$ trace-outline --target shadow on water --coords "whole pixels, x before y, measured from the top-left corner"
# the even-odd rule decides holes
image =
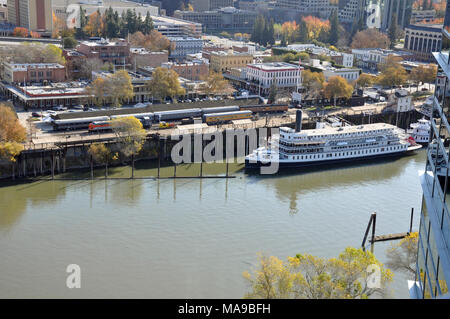
[[[0,229],[9,229],[20,220],[21,216],[33,206],[36,205],[43,205],[54,202],[59,198],[66,196],[66,190],[70,187],[66,183],[62,184],[56,181],[36,181],[32,182],[28,181],[27,182],[11,183],[0,188]],[[80,182],[71,183],[72,186]]]
[[[320,165],[300,167],[297,168],[281,167],[276,174],[260,174],[259,169],[244,169],[247,176],[264,180],[264,179],[277,178],[291,177],[308,174],[321,172],[325,173],[334,172],[341,172],[357,170],[377,171],[381,166],[385,166],[389,167],[389,165],[401,169],[401,166],[396,163],[405,163],[411,160],[415,162],[423,162],[425,165],[425,154],[421,153],[409,154],[399,157],[373,159],[369,159],[329,164],[327,165]],[[381,175],[377,174],[372,177],[380,176],[381,179],[392,176],[392,172],[383,170]]]
[[[310,192],[315,191],[339,189],[350,186],[363,186],[366,184],[382,184],[397,178],[409,167],[418,165],[422,162],[425,166],[425,160],[426,152],[418,152],[415,154],[409,154],[402,157],[373,160],[357,162],[349,162],[324,166],[306,167],[300,169],[287,168],[280,170],[277,174],[267,175],[260,175],[257,170],[246,171],[249,183],[262,183],[270,187],[275,189],[276,195],[281,201],[289,201],[289,214],[292,215],[298,214],[299,210],[297,201],[301,195]]]

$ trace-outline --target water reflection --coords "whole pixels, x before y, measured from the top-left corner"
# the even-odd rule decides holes
[[[34,206],[41,206],[55,201],[60,198],[65,197],[67,188],[77,184],[75,183],[64,184],[52,181],[39,181],[39,182],[16,184],[0,187],[0,228],[9,229],[18,222],[24,213]]]
[[[343,166],[320,167],[303,169],[283,169],[276,175],[250,175],[251,183],[264,183],[271,187],[275,188],[276,196],[282,201],[288,200],[289,204],[289,214],[292,215],[299,213],[298,200],[302,195],[314,191],[329,190],[336,188],[354,187],[358,185],[387,183],[391,180],[399,177],[409,165],[413,165],[419,163],[425,163],[426,152],[420,152],[413,155],[391,160],[385,160],[373,162],[365,164],[350,164]]]

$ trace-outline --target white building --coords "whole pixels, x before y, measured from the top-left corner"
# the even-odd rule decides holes
[[[189,54],[193,54],[200,53],[203,48],[203,40],[201,39],[189,37],[168,37],[169,41],[170,41],[173,48],[170,53],[169,58],[175,59],[179,59],[184,58]]]
[[[357,81],[359,78],[361,70],[360,69],[344,68],[340,69],[331,67],[323,70],[325,81],[328,81],[330,77],[339,76],[345,79],[349,82]]]
[[[324,47],[317,46],[313,44],[294,44],[286,46],[286,49],[290,51],[303,52],[307,52],[313,59],[321,55],[330,57],[336,64],[349,68],[353,67],[354,59],[354,55],[349,53],[334,51]]]
[[[389,56],[393,56],[400,57],[405,60],[412,58],[413,54],[409,52],[401,51],[397,51],[382,49],[368,48],[370,49],[352,49],[352,53],[354,56],[356,66],[364,69],[374,71],[378,71],[379,65],[384,63]]]
[[[274,62],[272,63],[257,63],[248,65],[245,72],[247,81],[254,84],[255,88],[261,92],[261,94],[267,94],[271,87],[274,83],[279,89],[294,89],[298,86],[300,88],[302,84],[301,73],[304,68],[283,62]]]
[[[406,112],[410,111],[414,109],[414,105],[412,103],[412,97],[413,96],[409,95],[409,92],[403,89],[399,89],[401,90],[396,90],[395,93],[390,96],[388,100],[387,107],[391,109],[392,111],[397,112]]]
[[[320,60],[316,59],[311,59],[310,64],[313,67],[322,70],[326,82],[330,78],[335,76],[339,76],[345,79],[349,82],[352,82],[358,80],[362,69],[356,68],[337,68],[332,66],[329,62],[325,61],[321,62]]]

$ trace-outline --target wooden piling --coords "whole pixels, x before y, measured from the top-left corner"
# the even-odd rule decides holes
[[[227,158],[226,160],[226,177],[228,177],[229,173],[229,163]]]
[[[362,243],[362,245],[361,245],[364,250],[366,239],[367,241],[367,238],[370,228],[371,227],[373,222],[374,216],[376,216],[376,215],[375,211],[371,216],[368,223],[364,236]],[[374,234],[373,235],[374,237]]]
[[[375,242],[375,238],[376,224],[376,213],[374,213],[372,214],[373,218],[372,231],[372,241],[370,242],[374,243]]]
[[[414,212],[414,208],[411,208],[411,212],[410,223],[409,233],[412,233],[413,221]]]
[[[55,156],[53,150],[51,153],[51,171],[52,179],[54,179],[54,175],[55,163]]]
[[[158,166],[157,177],[159,180],[160,176],[160,169],[161,153],[161,144],[160,137],[161,136],[157,135],[158,145]]]
[[[90,171],[91,175],[91,180],[95,179],[94,178],[93,169],[93,157],[91,154],[90,158],[90,162],[91,172]]]

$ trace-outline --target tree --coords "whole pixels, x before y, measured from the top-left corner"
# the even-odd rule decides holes
[[[144,21],[142,27],[142,33],[146,35],[150,34],[150,33],[154,28],[153,22],[148,10]]]
[[[271,84],[269,92],[268,103],[271,104],[276,103],[277,97],[277,91],[278,89],[276,84],[276,80],[275,78],[272,84]]]
[[[424,83],[428,83],[429,84],[434,82],[436,78],[437,74],[437,66],[435,65],[428,65],[425,69],[423,73],[423,77],[422,79]]]
[[[146,132],[141,122],[137,118],[130,116],[131,117],[118,118],[111,120],[111,126],[119,142],[120,146],[120,150],[123,155],[127,157],[131,156],[132,162],[132,178],[134,178],[134,158],[141,150],[145,141],[146,137]]]
[[[91,96],[95,105],[99,107],[103,105],[105,102],[107,91],[107,83],[104,78],[99,77],[90,83],[90,85],[86,87],[86,91],[87,95]]]
[[[13,31],[12,35],[18,37],[27,37],[29,33],[28,29],[21,27],[15,27]]]
[[[424,68],[421,64],[419,67],[413,68],[409,74],[409,80],[415,84],[416,84],[416,89],[418,92],[419,85],[422,81],[423,77]]]
[[[107,82],[108,94],[111,99],[113,105],[117,107],[122,105],[124,101],[131,99],[134,95],[132,82],[130,76],[126,70],[120,70],[115,73],[109,77]]]
[[[331,45],[335,45],[338,43],[339,37],[339,23],[337,10],[333,10],[333,12],[330,19],[330,24],[329,41],[328,41]]]
[[[388,37],[384,34],[374,29],[369,29],[361,31],[356,33],[351,44],[351,48],[379,48],[386,49],[390,46],[390,41]]]
[[[226,92],[231,90],[231,86],[227,80],[225,79],[221,73],[215,72],[211,70],[209,73],[210,74],[201,80],[205,81],[199,86],[199,91],[204,94],[209,95],[217,94]]]
[[[404,272],[408,274],[412,277],[414,277],[416,271],[415,267],[417,259],[418,247],[418,232],[413,232],[404,238],[399,242],[395,244],[392,244],[390,248],[386,251],[387,259],[386,266],[395,271],[400,271]]]
[[[152,80],[148,81],[147,85],[149,89],[153,96],[162,101],[167,97],[174,98],[172,97],[183,95],[185,94],[185,89],[181,87],[179,80],[178,75],[174,70],[161,67],[157,67],[154,71],[152,75]]]
[[[120,27],[119,16],[114,14],[112,7],[110,7],[105,11],[104,16],[104,23],[106,36],[110,38],[117,37],[118,33],[119,35]]]
[[[224,38],[230,38],[232,37],[230,33],[226,31],[222,31],[219,35]]]
[[[305,22],[308,32],[309,38],[317,40],[318,39],[320,34],[327,34],[330,30],[330,22],[327,20],[322,20],[316,17],[312,16],[308,16],[303,18]]]
[[[374,76],[366,73],[362,73],[356,82],[359,87],[363,88],[363,89],[372,85],[376,80]]]
[[[279,259],[273,256],[269,257],[263,255],[259,255],[259,268],[255,271],[253,275],[245,271],[243,275],[251,288],[251,291],[245,295],[245,298],[254,299],[283,299],[288,298],[291,296],[293,277],[285,263]]]
[[[303,19],[301,19],[295,35],[295,41],[302,43],[307,43],[309,39],[308,30],[306,23]]]
[[[384,63],[379,66],[381,73],[378,77],[378,84],[389,87],[396,86],[403,84],[407,81],[408,76],[406,71],[403,66],[399,63],[401,59],[393,56],[389,56]]]
[[[16,162],[16,158],[24,148],[22,143],[26,140],[26,130],[20,123],[16,115],[9,105],[0,104],[0,158],[12,163]],[[14,165],[12,165],[12,174],[13,180],[15,175],[14,172]]]
[[[353,87],[343,78],[339,76],[333,76],[335,77],[330,77],[327,83],[325,83],[324,89],[324,93],[325,97],[329,99],[333,98],[334,100],[334,104],[336,107],[336,98],[340,97],[341,98],[347,98],[347,99],[351,97],[353,92]]]
[[[349,247],[336,258],[325,259],[306,254],[299,254],[294,257],[288,257],[286,263],[274,256],[269,257],[259,256],[259,266],[252,275],[246,271],[243,275],[249,285],[250,290],[244,297],[249,298],[258,298],[271,299],[275,298],[314,299],[364,299],[376,294],[385,294],[387,285],[392,281],[392,272],[381,264],[371,252]],[[379,287],[371,284],[371,273],[375,269],[379,271]]]
[[[3,142],[10,141],[21,142],[25,141],[26,135],[26,131],[24,127],[20,123],[16,115],[13,110],[8,106],[0,103],[0,141]]]
[[[65,60],[62,54],[62,49],[52,44],[46,45],[39,43],[32,43],[28,42],[15,46],[14,46],[12,55],[15,63],[54,63],[65,64]]]
[[[112,105],[118,107],[122,105],[124,101],[131,99],[134,95],[132,83],[131,78],[126,70],[119,70],[113,74],[105,77],[97,77],[86,89],[87,94],[91,96],[94,102],[98,106],[102,106],[105,102],[109,101]]]
[[[149,34],[145,34],[139,31],[134,33],[135,34],[130,35],[130,42],[133,47],[143,47],[151,51],[157,51],[168,50],[170,47],[170,43],[169,39],[156,30],[151,30]]]
[[[253,42],[263,45],[264,45],[263,40],[264,42],[264,35],[263,35],[265,27],[265,20],[263,16],[258,16],[255,20],[252,31],[250,40]]]
[[[97,162],[98,163],[105,164],[105,178],[109,177],[108,176],[108,164],[110,160],[113,160],[117,158],[117,153],[113,155],[110,149],[103,143],[94,143],[89,146],[88,151],[88,152],[91,156],[92,161],[91,162],[91,175],[93,178],[93,161]]]
[[[101,36],[104,34],[104,25],[103,20],[101,14],[99,10],[98,10],[90,15],[89,14],[88,20],[84,29],[87,35],[92,36],[90,37]]]
[[[390,48],[394,48],[397,38],[398,27],[397,22],[397,15],[394,13],[391,18],[390,25],[388,29],[388,35],[390,42]]]
[[[76,41],[74,37],[64,37],[63,40],[63,47],[67,49],[71,49],[76,47],[78,43],[77,40]]]
[[[305,89],[307,93],[312,95],[313,96],[317,96],[322,89],[323,89],[323,85],[325,81],[323,73],[319,72],[312,72],[312,71],[308,69],[303,71],[302,72],[302,85]]]

